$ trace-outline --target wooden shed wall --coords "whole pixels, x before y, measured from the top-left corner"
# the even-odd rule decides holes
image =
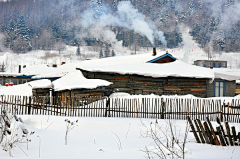
[[[103,90],[100,88],[96,88],[98,89],[86,89],[72,90],[68,90],[56,92],[54,94],[57,96],[61,96],[63,101],[64,99],[65,101],[65,98],[69,96],[69,97],[73,97],[76,96],[81,98],[82,97],[100,96],[103,96]]]
[[[181,95],[192,94],[199,97],[207,97],[207,83],[208,79],[185,78],[177,78],[173,77],[163,78],[158,78],[148,77],[137,75],[123,75],[114,73],[94,72],[90,72],[82,70],[81,70],[83,74],[86,78],[95,79],[103,79],[114,83],[106,88],[105,95],[109,95],[114,92],[127,92],[131,94],[141,94],[145,95],[153,93],[159,95],[174,95],[176,94]]]
[[[37,96],[35,97],[40,96],[49,96],[50,94],[50,89],[48,88],[44,89],[34,89],[32,90],[33,96]]]

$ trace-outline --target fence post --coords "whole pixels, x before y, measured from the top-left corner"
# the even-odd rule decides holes
[[[222,106],[220,101],[221,110],[221,112],[220,119],[222,123],[223,121],[223,114],[224,112],[223,111],[225,107],[224,106],[224,102]]]
[[[108,107],[110,111],[110,98],[107,98],[106,104],[105,117],[109,116],[110,118],[110,112],[109,110],[109,115],[107,115]]]
[[[165,107],[165,101],[164,103],[163,98],[161,98],[161,104],[162,110],[161,115],[161,119],[164,119]]]
[[[32,99],[30,95],[29,99],[28,110],[28,115],[32,114],[31,113],[31,101]]]

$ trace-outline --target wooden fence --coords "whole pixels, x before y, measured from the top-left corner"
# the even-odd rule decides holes
[[[185,98],[163,98],[159,97],[151,98],[118,98],[96,97],[67,97],[63,99],[62,97],[37,97],[15,96],[1,96],[0,101],[0,108],[1,112],[5,109],[7,109],[15,114],[37,114],[48,115],[67,116],[90,117],[107,117],[146,118],[169,119],[187,120],[187,115],[192,119],[196,119],[205,120],[207,116],[211,121],[215,121],[217,116],[222,121],[226,121],[240,123],[240,99],[233,99],[227,103],[223,100],[204,98],[195,98],[191,99]]]

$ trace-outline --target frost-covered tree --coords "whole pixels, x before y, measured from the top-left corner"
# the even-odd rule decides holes
[[[99,53],[99,58],[103,58],[103,54],[102,47]]]
[[[111,53],[113,58],[113,56],[116,56],[115,51],[113,49]]]
[[[31,50],[30,38],[29,34],[29,30],[27,26],[26,25],[25,20],[23,16],[19,16],[19,18],[16,26],[14,30],[15,35],[14,39],[14,43],[12,44],[14,44],[13,49],[14,52],[23,53],[24,53]]]
[[[79,57],[81,54],[80,47],[78,43],[77,51],[76,52]]]
[[[2,64],[0,66],[0,72],[5,72],[6,70],[6,66],[3,61]]]
[[[106,47],[104,53],[105,57],[110,57],[110,52],[109,45],[107,44],[104,46]]]
[[[61,52],[65,50],[66,48],[66,44],[64,42],[60,41],[59,41],[54,45],[55,51],[56,49],[59,53],[60,55],[61,53]]]

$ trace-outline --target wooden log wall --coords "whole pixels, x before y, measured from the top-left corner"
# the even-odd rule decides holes
[[[236,84],[236,88],[235,92],[236,94],[240,94],[240,84],[238,84],[240,83]]]
[[[193,94],[194,96],[201,97],[207,97],[207,85],[208,79],[185,78],[177,78],[173,77],[163,78],[156,78],[137,75],[123,75],[115,73],[94,72],[84,71],[86,70],[81,70],[83,74],[86,78],[95,79],[103,79],[114,83],[106,88],[110,91],[106,94],[108,95],[118,91],[127,92],[131,94],[143,94],[145,95],[153,93],[159,95],[173,95],[177,94],[180,95]]]

